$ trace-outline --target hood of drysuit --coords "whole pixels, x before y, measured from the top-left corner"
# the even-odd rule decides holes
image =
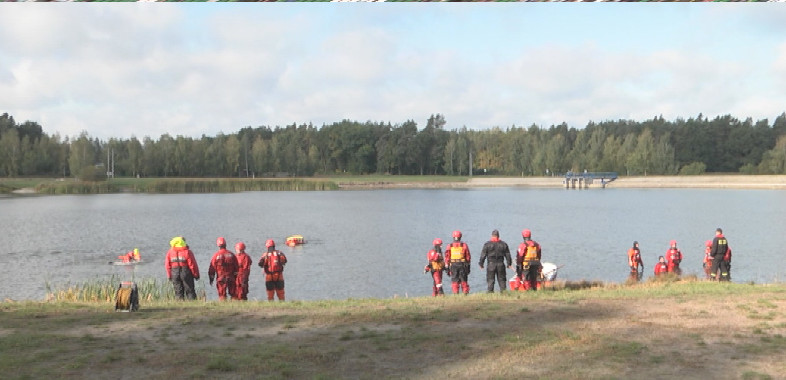
[[[170,242],[170,246],[174,248],[182,248],[186,246],[186,244],[185,240],[181,237],[174,237]]]

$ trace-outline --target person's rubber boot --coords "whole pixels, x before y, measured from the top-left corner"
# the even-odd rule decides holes
[[[278,297],[279,301],[284,301],[285,299],[285,290],[283,289],[278,289],[274,292],[276,292],[276,296]]]
[[[464,295],[466,295],[468,294],[470,290],[469,285],[467,282],[462,282],[461,285]]]
[[[459,292],[459,283],[457,282],[453,282],[452,285],[452,290],[453,294],[458,294]]]
[[[432,289],[432,296],[435,297],[438,295],[438,288],[435,286],[433,286]]]
[[[267,297],[268,301],[273,301],[274,299],[275,291],[273,290],[267,290]]]

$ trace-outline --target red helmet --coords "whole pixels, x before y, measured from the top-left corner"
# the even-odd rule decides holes
[[[433,245],[435,246],[439,246],[437,245],[441,246],[443,243],[443,241],[441,239],[437,238],[433,240]]]
[[[525,238],[527,238],[531,237],[531,230],[527,229],[524,229],[522,232],[522,236]]]
[[[242,242],[237,242],[235,246],[235,250],[239,252],[240,251],[244,251],[246,248],[245,244]]]
[[[224,238],[225,237],[218,237],[216,241],[216,245],[220,247],[222,246],[226,246],[226,242]]]
[[[712,240],[707,240],[705,243],[706,247],[711,247],[712,245]]]
[[[677,241],[675,240],[671,240],[670,242],[670,246],[672,247],[676,247],[677,243]]]
[[[462,235],[461,231],[455,230],[454,232],[453,230],[452,237],[455,238],[459,239],[463,236]]]
[[[268,239],[265,244],[266,248],[273,247],[275,247],[275,243],[273,239]]]

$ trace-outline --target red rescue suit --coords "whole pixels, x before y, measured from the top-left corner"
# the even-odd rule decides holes
[[[703,268],[707,279],[708,279],[712,278],[711,273],[712,263],[713,259],[711,255],[711,245],[709,245],[705,247],[705,255],[703,261]]]
[[[194,280],[199,280],[200,276],[198,266],[193,253],[187,246],[183,247],[174,247],[169,249],[165,257],[165,268],[168,278],[173,284],[176,298],[183,300],[184,296],[191,300],[196,299],[196,294],[194,286]]]
[[[433,280],[432,291],[432,296],[444,295],[443,284],[443,271],[445,271],[445,263],[441,252],[433,249],[427,253],[428,263],[424,269],[425,272],[430,272]]]
[[[265,283],[268,301],[273,301],[275,295],[281,301],[285,300],[284,282],[284,278],[283,274],[284,266],[287,262],[287,259],[283,252],[276,250],[272,250],[263,254],[258,264],[263,270],[265,274]]]
[[[659,262],[655,264],[654,271],[654,275],[658,276],[662,275],[668,272],[668,264],[664,262]]]
[[[676,273],[677,275],[681,274],[681,270],[679,266],[683,258],[683,255],[680,250],[675,247],[672,247],[667,251],[665,256],[667,261],[668,272],[672,273]]]
[[[220,248],[212,257],[209,268],[209,277],[211,285],[216,278],[216,286],[220,300],[225,300],[227,296],[232,298],[236,298],[235,289],[236,276],[238,268],[238,264],[234,254],[224,248]]]
[[[456,240],[446,246],[445,260],[451,277],[452,287],[453,294],[459,294],[459,286],[464,294],[468,294],[470,290],[468,282],[468,277],[471,271],[470,265],[471,259],[470,251],[468,245],[460,240]]]
[[[635,247],[633,247],[628,250],[629,263],[630,271],[633,272],[638,272],[639,265],[643,265],[643,262],[641,258],[640,249]]]
[[[732,251],[730,247],[728,247],[719,266],[720,274],[720,281],[730,281],[730,271],[732,255]]]
[[[541,261],[542,253],[541,246],[533,240],[527,238],[519,246],[517,250],[517,270],[521,284],[519,290],[537,290],[540,286],[540,281],[542,269]]]
[[[122,260],[123,263],[129,263],[135,261],[134,254],[134,252],[133,251],[129,251],[129,252],[123,255],[118,256],[118,259]]]
[[[248,283],[252,262],[250,256],[242,250],[235,255],[237,261],[238,267],[235,285],[235,297],[240,300],[247,300],[248,288]]]

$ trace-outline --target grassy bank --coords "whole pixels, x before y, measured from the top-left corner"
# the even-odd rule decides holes
[[[4,378],[232,378],[416,378],[460,378],[625,379],[629,378],[734,379],[779,379],[786,369],[786,285],[755,285],[701,282],[668,282],[571,290],[441,297],[269,303],[265,302],[143,301],[139,313],[116,313],[109,302],[0,302],[0,371]]]
[[[68,179],[33,178],[25,179],[0,179],[0,193],[10,193],[16,190],[29,189],[36,193],[52,195],[61,194],[96,194],[130,192],[135,193],[209,193],[251,191],[308,191],[337,190],[341,188],[370,188],[390,186],[441,187],[447,184],[465,184],[468,177],[442,176],[402,176],[380,175],[360,175],[358,176],[329,176],[302,178],[137,178],[115,178],[97,182],[79,181]]]

